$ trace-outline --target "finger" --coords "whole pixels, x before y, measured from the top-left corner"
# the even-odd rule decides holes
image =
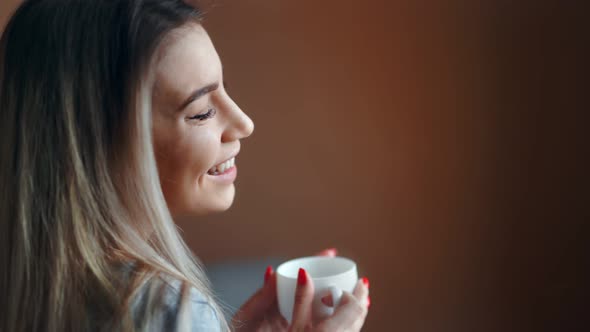
[[[267,319],[267,322],[271,322],[269,324],[269,330],[272,331],[287,331],[289,327],[289,323],[286,320],[280,313],[278,309],[276,309],[276,311],[271,314]]]
[[[333,307],[334,306],[333,301],[331,294],[321,298],[321,302],[325,305],[329,307]]]
[[[360,302],[366,304],[368,308],[370,305],[370,297],[368,296],[369,290],[369,282],[368,278],[364,277],[357,281],[354,291],[353,289],[353,294]],[[326,306],[333,307],[334,305],[333,299],[331,293],[321,298],[321,302]]]
[[[321,323],[322,330],[333,331],[346,329],[359,330],[363,326],[367,313],[367,307],[359,301],[355,295],[347,292],[343,292],[339,305],[336,308],[332,316]]]
[[[336,248],[329,248],[315,254],[315,256],[322,256],[333,257],[337,256],[338,252]]]
[[[314,294],[314,288],[313,283],[304,269],[300,268],[298,275],[292,319],[291,331],[303,331],[310,326],[312,315],[312,302]]]
[[[352,294],[355,296],[360,303],[368,307],[370,302],[369,299],[369,282],[368,278],[364,277],[358,281]]]
[[[267,268],[265,275],[265,285],[260,289],[243,305],[233,319],[240,321],[253,320],[261,318],[273,305],[276,299],[276,275],[272,268]]]
[[[274,271],[273,270],[271,265],[267,266],[264,277],[264,284],[266,285],[268,282],[270,278]]]

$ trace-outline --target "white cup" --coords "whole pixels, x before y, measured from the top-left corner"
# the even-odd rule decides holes
[[[338,305],[343,291],[352,292],[358,281],[358,277],[356,263],[349,259],[342,257],[313,256],[294,259],[281,264],[276,270],[277,278],[277,292],[279,308],[281,315],[291,324],[294,302],[295,292],[297,284],[298,271],[301,267],[305,270],[313,281],[315,290],[312,308],[313,308],[312,316],[314,320],[318,320],[323,319],[333,314],[334,308]],[[334,307],[327,306],[321,302],[321,298],[331,294],[333,299]]]

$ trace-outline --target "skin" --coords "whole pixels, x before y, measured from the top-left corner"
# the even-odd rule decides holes
[[[202,215],[227,210],[232,204],[235,193],[235,184],[221,184],[206,172],[211,168],[240,152],[240,140],[251,135],[254,128],[253,122],[230,97],[224,88],[222,66],[218,55],[208,35],[201,25],[192,24],[173,34],[157,64],[155,85],[152,98],[153,114],[153,132],[155,151],[162,189],[169,209],[173,217]],[[210,85],[216,86],[193,101],[187,104],[187,100],[194,91]],[[207,114],[211,110],[215,115],[206,119],[190,119],[190,117]]]
[[[252,134],[254,127],[252,120],[235,104],[224,89],[222,67],[219,57],[207,33],[200,25],[192,24],[178,31],[164,47],[156,67],[156,81],[152,98],[153,114],[153,136],[156,156],[162,189],[170,211],[173,217],[202,215],[227,210],[232,204],[235,193],[234,183],[220,184],[207,173],[210,168],[234,156],[240,150],[240,140]],[[332,316],[322,321],[314,321],[311,312],[314,289],[312,280],[306,272],[307,283],[297,286],[292,325],[288,324],[279,312],[277,303],[276,274],[271,270],[264,285],[238,311],[232,322],[236,331],[360,331],[368,311],[368,287],[359,280],[353,293],[344,293],[339,305]],[[187,99],[195,91],[211,85],[215,86],[193,101],[187,103]],[[207,119],[190,119],[214,109],[215,115]],[[337,251],[332,249],[323,251],[319,255],[335,256]],[[326,298],[326,303],[330,303],[332,299]]]
[[[272,269],[263,287],[256,292],[237,312],[232,321],[235,331],[242,332],[260,331],[277,332],[314,331],[329,332],[333,331],[352,332],[360,331],[364,324],[370,306],[369,287],[359,280],[352,293],[344,292],[339,304],[335,309],[333,315],[323,320],[314,320],[312,313],[312,303],[314,295],[314,288],[313,281],[305,271],[306,283],[296,285],[293,319],[291,325],[283,318],[279,311],[277,299],[277,275]],[[324,256],[337,256],[336,249],[329,249],[316,254]],[[322,299],[325,305],[333,306],[331,296],[327,296]]]

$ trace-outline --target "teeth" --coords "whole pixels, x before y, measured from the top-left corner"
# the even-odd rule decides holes
[[[226,161],[227,167],[226,165],[226,169],[228,169],[234,166],[235,164],[235,157],[231,158],[230,160]]]
[[[235,157],[229,160],[225,161],[225,162],[211,168],[208,172],[209,174],[214,175],[225,172],[228,169],[234,166],[235,164]]]

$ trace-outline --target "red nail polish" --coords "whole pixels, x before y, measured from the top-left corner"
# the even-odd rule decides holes
[[[369,282],[368,278],[364,277],[362,279],[363,284],[368,288],[369,288]]]
[[[327,295],[329,296],[326,296],[322,298],[321,297],[321,302],[327,306],[332,307],[333,307],[333,302],[331,296]]]
[[[297,280],[298,285],[304,285],[307,283],[307,279],[305,271],[303,268],[300,268],[298,273],[298,277]]]
[[[367,299],[367,308],[370,308],[371,304],[371,300],[369,296]]]
[[[264,277],[264,283],[266,284],[270,278],[272,271],[272,267],[270,266],[269,265],[266,269]]]

